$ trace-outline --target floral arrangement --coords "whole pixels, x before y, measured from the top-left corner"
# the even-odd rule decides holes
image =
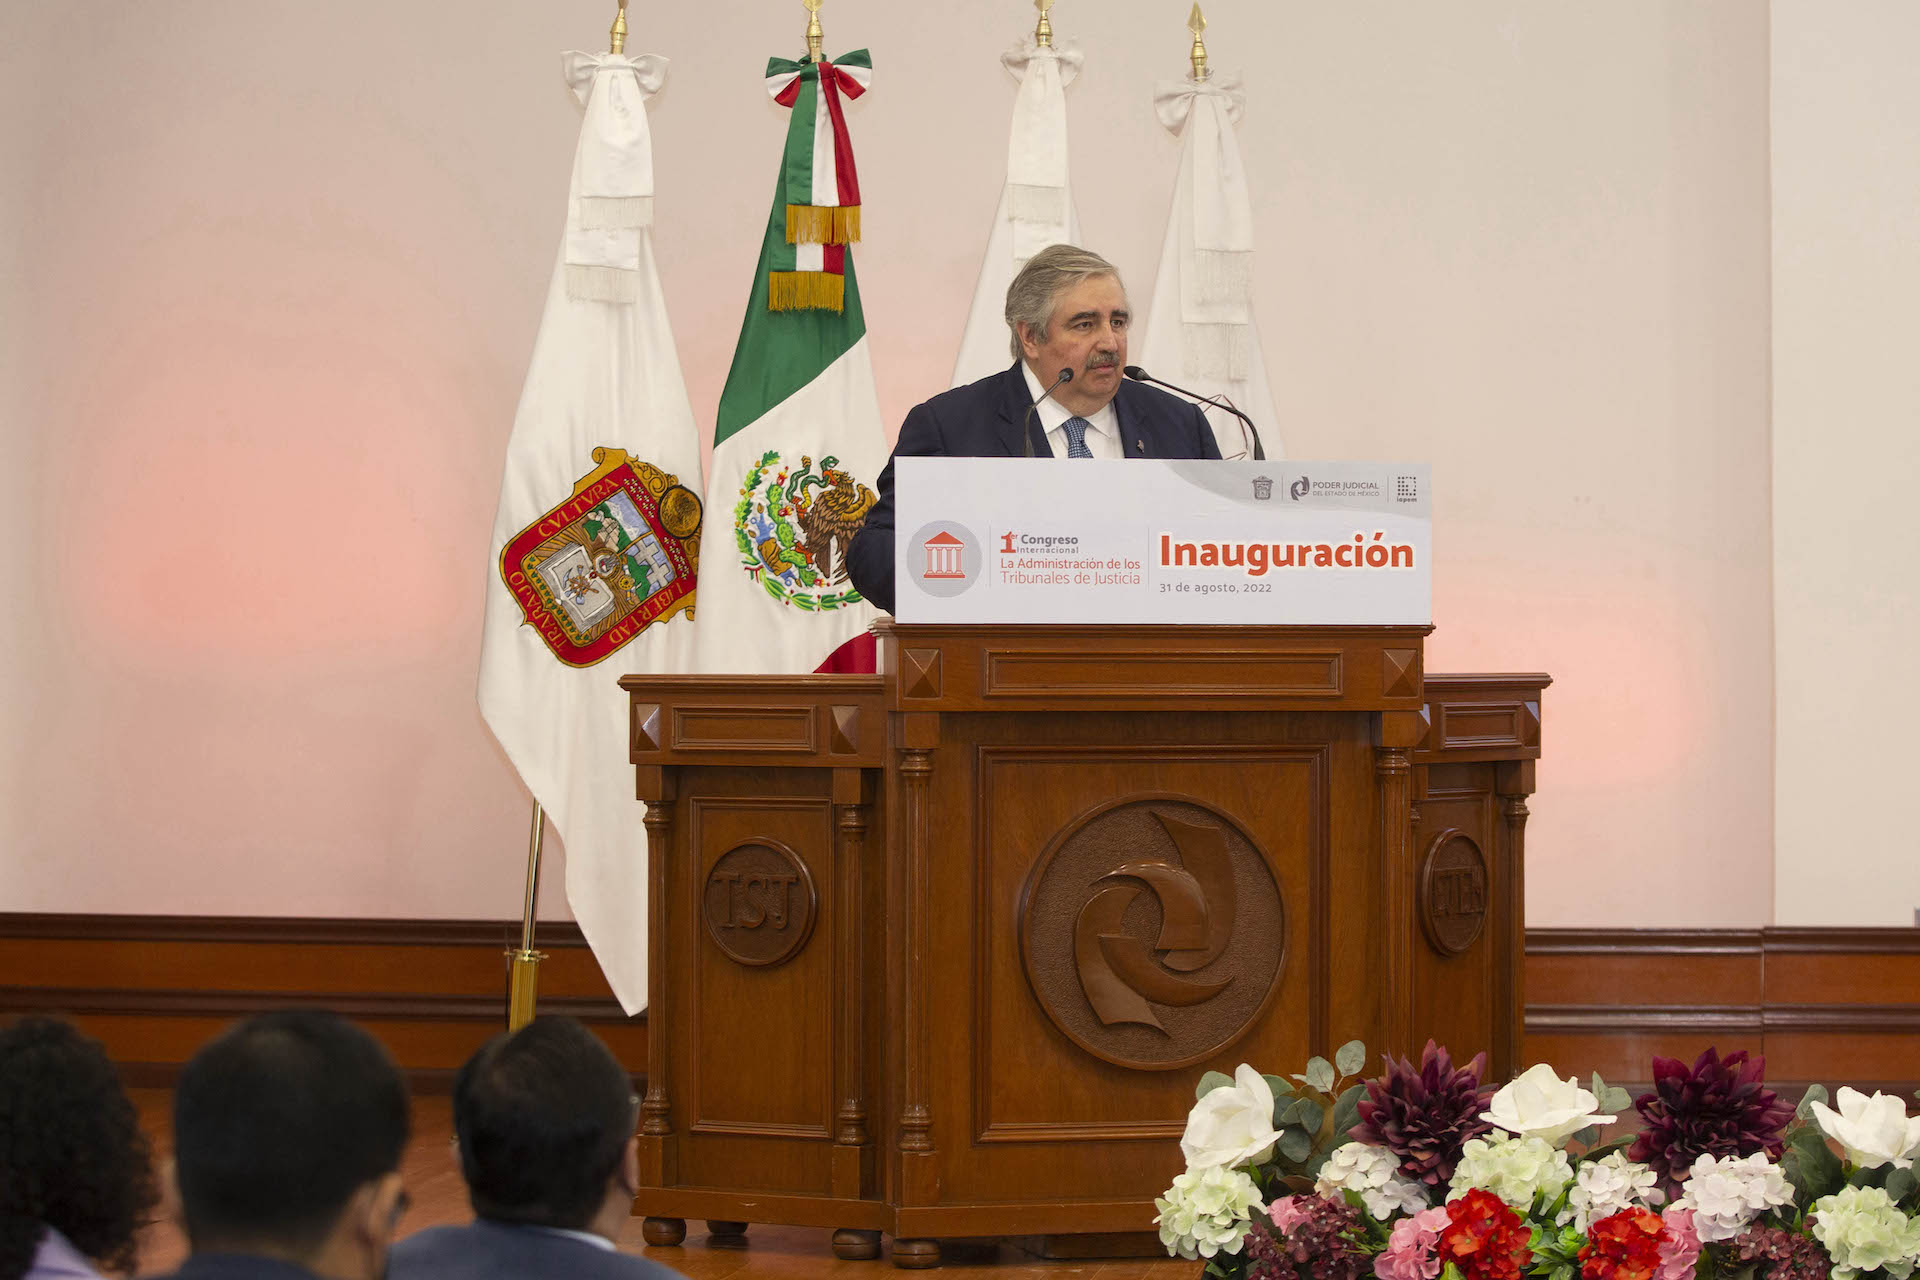
[[[1250,1066],[1204,1076],[1181,1144],[1188,1168],[1156,1202],[1161,1239],[1171,1254],[1205,1262],[1204,1275],[1224,1280],[1796,1280],[1908,1280],[1920,1265],[1920,1122],[1897,1097],[1842,1087],[1834,1099],[1816,1085],[1795,1109],[1764,1085],[1764,1059],[1707,1050],[1692,1064],[1655,1057],[1653,1090],[1635,1099],[1594,1075],[1589,1088],[1541,1063],[1498,1089],[1483,1081],[1484,1054],[1461,1067],[1430,1041],[1418,1063],[1386,1055],[1382,1075],[1360,1081],[1367,1050],[1356,1040],[1290,1078],[1260,1074]],[[1601,1143],[1601,1128],[1622,1119],[1631,1107],[1638,1131]]]

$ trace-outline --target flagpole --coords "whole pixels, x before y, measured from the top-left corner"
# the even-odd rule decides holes
[[[1209,77],[1208,56],[1202,37],[1207,24],[1197,0],[1190,13],[1188,28],[1193,37],[1189,57],[1192,69],[1192,78],[1195,83],[1205,82]]]
[[[1039,13],[1034,35],[1036,48],[1049,49],[1053,47],[1053,29],[1050,22],[1050,10],[1055,0],[1035,0],[1035,6]]]
[[[818,15],[823,0],[802,0],[809,14],[809,21],[806,33],[808,47],[807,62],[818,63],[823,60],[824,34]]]
[[[534,1019],[537,995],[539,963],[546,957],[533,949],[544,818],[543,808],[536,798],[533,805],[520,948],[507,953],[510,958],[510,980],[508,1018],[508,1031],[517,1030]]]

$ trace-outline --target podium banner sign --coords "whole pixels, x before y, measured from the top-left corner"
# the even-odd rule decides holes
[[[1431,622],[1431,509],[1428,465],[1310,461],[1108,460],[896,457],[896,616],[901,623],[1303,625],[1425,625]]]

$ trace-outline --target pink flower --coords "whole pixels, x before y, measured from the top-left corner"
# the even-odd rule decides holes
[[[1297,1196],[1287,1196],[1275,1201],[1269,1208],[1269,1215],[1278,1235],[1286,1235],[1309,1216],[1308,1211],[1297,1202],[1302,1198]]]
[[[1691,1280],[1702,1246],[1693,1223],[1694,1211],[1689,1208],[1668,1208],[1662,1216],[1667,1230],[1667,1239],[1660,1247],[1660,1266],[1653,1280]]]
[[[1374,1261],[1375,1275],[1381,1280],[1435,1280],[1441,1270],[1441,1262],[1434,1251],[1439,1232],[1450,1222],[1445,1206],[1422,1211],[1396,1221],[1385,1250]]]

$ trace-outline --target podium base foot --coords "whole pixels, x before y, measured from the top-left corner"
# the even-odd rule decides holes
[[[832,1249],[837,1258],[849,1261],[863,1261],[877,1259],[881,1250],[881,1233],[877,1231],[850,1229],[841,1229],[834,1232],[832,1238]]]
[[[747,1247],[746,1233],[749,1225],[744,1221],[721,1220],[707,1220],[708,1237],[707,1246],[713,1248],[742,1250]]]
[[[937,1239],[894,1239],[891,1250],[891,1261],[893,1266],[900,1269],[930,1269],[938,1267],[941,1261],[941,1250]]]
[[[648,1217],[643,1220],[642,1235],[645,1242],[653,1246],[676,1246],[682,1244],[685,1238],[686,1228],[685,1220],[676,1218]]]

